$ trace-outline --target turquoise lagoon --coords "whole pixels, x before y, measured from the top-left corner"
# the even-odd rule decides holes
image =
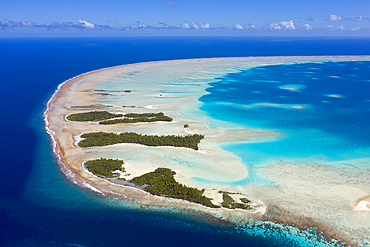
[[[285,162],[301,163],[316,162],[323,164],[334,164],[340,167],[346,161],[358,159],[368,159],[370,151],[370,62],[359,61],[357,62],[332,62],[272,65],[258,67],[236,73],[231,73],[219,78],[217,82],[211,83],[207,90],[210,94],[203,95],[200,99],[204,104],[201,109],[216,119],[239,124],[248,127],[278,131],[282,134],[255,142],[248,142],[224,145],[223,148],[234,153],[242,158],[245,165],[250,168]],[[255,179],[250,177],[246,182]]]

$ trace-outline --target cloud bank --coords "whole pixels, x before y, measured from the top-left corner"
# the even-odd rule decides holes
[[[137,22],[128,26],[118,27],[112,27],[108,25],[103,25],[89,21],[84,19],[80,19],[75,22],[55,22],[43,24],[39,24],[30,20],[15,21],[3,19],[3,21],[0,20],[0,30],[33,29],[31,28],[51,30],[59,29],[67,31],[74,30],[89,30],[89,32],[94,32],[94,30],[130,31],[149,30],[155,30],[159,31],[170,30],[180,30],[198,32],[203,29],[206,32],[212,32],[206,30],[234,30],[241,33],[249,31],[253,31],[254,33],[268,31],[283,32],[310,31],[314,30],[319,31],[362,31],[370,33],[370,27],[349,26],[352,23],[364,22],[362,26],[366,25],[365,21],[370,23],[370,19],[368,17],[358,16],[353,19],[352,22],[347,22],[348,26],[341,25],[336,27],[330,25],[323,27],[315,27],[311,21],[310,24],[304,23],[296,25],[293,20],[276,22],[270,22],[264,25],[258,25],[251,23],[244,24],[236,23],[230,26],[225,26],[222,24],[210,24],[207,22],[185,22],[180,25],[170,25],[161,21],[157,25],[153,25]],[[342,21],[349,20],[351,19],[334,14],[333,14],[326,20],[340,23]]]
[[[23,21],[23,20],[18,22],[12,21],[5,21],[4,24],[1,20],[0,23],[0,28],[2,29],[19,27],[30,28],[38,28],[59,29],[68,29],[72,28],[79,29],[111,29],[113,28],[108,25],[102,25],[96,24],[86,21],[82,19],[79,19],[75,25],[73,22],[55,22],[43,24],[39,24],[35,22],[31,21]]]
[[[365,22],[370,21],[370,18],[366,17],[358,16],[360,17],[355,17],[355,20],[358,21],[364,21]]]
[[[351,20],[350,18],[346,18],[335,14],[331,14],[329,18],[325,20],[336,21],[342,21]]]

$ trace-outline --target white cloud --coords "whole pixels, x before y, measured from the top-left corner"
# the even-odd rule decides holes
[[[136,22],[139,24],[135,25],[130,25],[129,28],[134,29],[138,29],[149,28],[149,26],[144,23]],[[97,28],[99,27],[101,26],[97,26]]]
[[[147,28],[148,27],[144,22],[143,24],[139,24],[139,28]]]
[[[167,29],[169,27],[166,23],[160,22],[158,23],[164,26],[162,27],[157,26],[157,25],[152,28],[162,28]]]
[[[330,25],[328,26],[327,27],[326,25],[325,30],[338,31],[346,31],[350,29],[343,26],[335,27],[334,27]]]
[[[95,25],[92,23],[90,23],[82,19],[78,20],[78,21],[82,26],[86,28],[93,29],[95,28]]]
[[[325,20],[336,21],[340,21],[349,20],[351,19],[347,18],[334,14],[332,14],[329,16],[331,17]]]
[[[333,14],[332,14],[329,19],[330,20],[335,21],[339,21],[344,20],[344,18],[340,16]]]
[[[189,24],[187,23],[185,23],[181,25],[182,28],[189,29],[191,28]]]
[[[75,27],[75,25],[71,22],[65,22],[61,23],[57,22],[53,22],[52,27],[63,27],[61,28],[68,27]]]
[[[290,21],[283,21],[279,23],[285,28],[283,29],[296,29],[294,25],[292,20]]]
[[[358,16],[360,17],[355,17],[355,20],[358,21],[370,21],[370,18],[366,17]]]
[[[22,20],[21,22],[20,20],[20,25],[24,27],[36,27],[39,25],[35,22],[29,21],[26,22]]]
[[[209,29],[210,28],[210,24],[208,23],[204,23],[206,24],[199,23],[200,27],[203,29]]]
[[[19,26],[19,23],[17,22],[12,21],[7,21],[9,22],[5,22],[3,25],[3,26],[8,28],[17,27]]]
[[[199,29],[199,26],[197,25],[193,22],[191,24],[193,28],[198,29]]]
[[[239,24],[235,24],[234,27],[235,29],[242,30],[244,29],[243,26],[242,26]]]
[[[181,27],[178,27],[165,24],[167,23],[160,22],[158,23],[164,26],[160,27],[162,26],[156,26],[158,25],[153,26],[147,25],[147,28],[156,29],[178,29]]]
[[[272,29],[278,30],[282,29],[281,26],[275,23],[271,23],[269,26],[271,30]]]
[[[361,29],[358,27],[354,27],[356,28],[351,28],[351,31],[359,31]]]
[[[52,28],[59,28],[63,29],[68,28],[72,28],[79,27],[77,26],[71,22],[65,22],[61,23],[57,22],[53,22],[52,24],[48,23],[43,25],[43,27]]]
[[[312,30],[313,28],[308,24],[304,24],[303,27],[304,29],[308,30]]]

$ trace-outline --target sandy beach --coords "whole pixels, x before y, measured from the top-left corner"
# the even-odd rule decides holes
[[[300,165],[285,162],[274,166],[258,167],[255,171],[271,182],[265,185],[237,183],[248,179],[248,170],[239,157],[221,148],[222,144],[242,142],[262,142],[267,138],[276,138],[285,134],[272,130],[254,129],[213,119],[199,108],[203,105],[198,99],[205,94],[210,82],[214,82],[227,73],[234,73],[254,67],[265,65],[331,61],[369,61],[370,57],[362,56],[338,56],[336,57],[263,57],[194,59],[142,63],[120,66],[89,72],[73,78],[61,85],[48,103],[48,107],[45,113],[46,128],[52,140],[54,152],[64,173],[75,182],[88,187],[107,196],[113,195],[131,199],[136,203],[153,206],[189,209],[242,225],[258,222],[280,222],[284,225],[292,224],[301,228],[310,227],[319,227],[328,238],[343,240],[353,245],[359,245],[370,242],[368,235],[370,228],[370,188],[368,160],[355,160],[347,162],[362,169],[357,170],[349,166],[339,170],[330,164],[308,164]],[[142,190],[113,183],[95,176],[82,167],[82,161],[101,158],[111,158],[124,160],[127,173],[124,177],[130,179],[152,171],[159,167],[168,167],[176,172],[175,179],[182,184],[200,189],[206,189],[204,195],[213,199],[213,204],[220,205],[223,196],[218,191],[228,191],[235,201],[245,197],[251,200],[252,210],[211,209],[201,205],[180,200],[153,196]],[[100,131],[117,133],[126,132],[134,132],[143,134],[168,135],[202,134],[206,137],[201,142],[197,151],[189,148],[161,147],[148,147],[136,144],[117,144],[103,147],[79,148],[76,144],[83,133]],[[70,114],[94,110],[77,106],[99,105],[95,110],[104,110],[114,113],[131,113],[162,112],[174,119],[170,122],[138,123],[132,124],[99,125],[93,122],[76,122],[66,121],[65,117]],[[286,106],[266,104],[242,106],[247,108],[260,107],[285,107],[304,110],[306,105],[292,105]],[[295,91],[301,89],[293,85],[288,85],[283,89]],[[342,97],[339,95],[328,95],[328,97]],[[186,123],[189,127],[183,128]]]

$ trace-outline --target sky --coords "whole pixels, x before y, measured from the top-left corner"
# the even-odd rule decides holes
[[[312,36],[318,35],[337,36],[370,36],[370,0],[286,0],[282,1],[274,0],[175,0],[171,1],[161,0],[137,0],[133,1],[123,0],[27,0],[5,0],[1,2],[0,15],[0,37],[13,36],[140,36],[163,35],[184,36],[188,35],[195,36],[235,36],[262,35],[277,36],[281,35]]]

